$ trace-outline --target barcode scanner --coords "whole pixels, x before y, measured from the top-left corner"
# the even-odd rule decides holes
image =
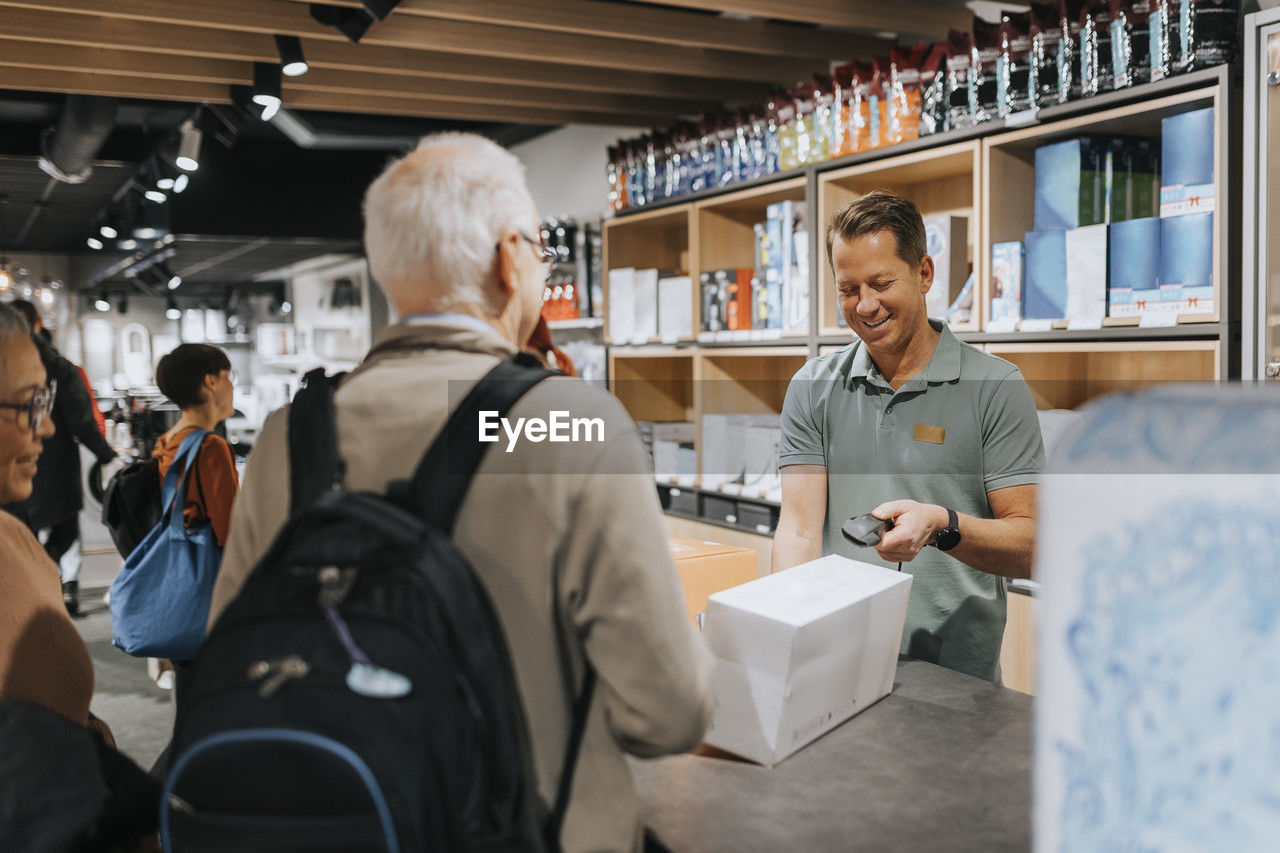
[[[845,538],[856,545],[867,547],[871,547],[879,544],[884,534],[893,528],[893,521],[880,519],[869,513],[850,518],[842,526],[841,531]]]

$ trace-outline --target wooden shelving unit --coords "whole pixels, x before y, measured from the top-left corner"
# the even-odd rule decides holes
[[[872,189],[887,188],[911,198],[926,215],[946,213],[969,219],[969,261],[977,273],[973,323],[956,336],[1020,367],[1040,408],[1073,408],[1099,395],[1173,381],[1210,381],[1238,378],[1240,294],[1238,250],[1239,164],[1230,155],[1238,139],[1239,100],[1224,66],[1041,111],[1037,118],[1019,117],[1018,128],[999,122],[854,155],[743,185],[619,214],[605,224],[605,269],[629,266],[680,270],[694,278],[694,340],[664,345],[610,347],[611,384],[635,418],[700,422],[703,413],[779,413],[789,380],[808,358],[840,350],[854,339],[851,331],[837,324],[837,307],[823,239],[824,225],[841,205]],[[982,332],[988,299],[991,243],[1022,238],[1032,227],[1034,151],[1038,144],[1082,134],[1159,135],[1163,117],[1208,106],[1215,110],[1217,195],[1214,258],[1215,296],[1213,313],[1180,317],[1177,326],[1144,328],[1127,321],[1109,321],[1098,329],[1050,329],[1021,332]],[[764,221],[766,205],[785,198],[803,206],[810,235],[810,328],[806,334],[789,337],[770,331],[698,333],[701,325],[698,274],[704,270],[752,265],[752,223]],[[749,537],[767,547],[768,538],[686,515],[672,521]]]

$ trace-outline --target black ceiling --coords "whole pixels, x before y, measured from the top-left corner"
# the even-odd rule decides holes
[[[189,189],[166,205],[177,253],[169,265],[177,271],[192,269],[191,282],[209,285],[249,281],[260,274],[319,254],[358,250],[361,230],[359,208],[364,188],[390,157],[404,150],[406,143],[428,133],[447,129],[472,130],[509,146],[547,131],[542,127],[294,111],[291,116],[320,140],[316,147],[302,149],[273,126],[228,107],[217,107],[221,122],[206,118],[200,169],[192,175]],[[193,113],[196,105],[143,101],[121,101],[114,129],[96,155],[91,176],[82,184],[61,183],[38,168],[42,134],[58,120],[65,96],[0,91],[0,254],[25,252],[80,253],[72,286],[83,287],[126,254],[91,251],[86,244],[97,217],[147,158]],[[338,150],[325,148],[329,138]]]

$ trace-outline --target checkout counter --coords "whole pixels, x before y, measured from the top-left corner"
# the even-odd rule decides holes
[[[898,667],[892,693],[770,769],[704,748],[699,753],[649,760],[629,759],[637,787],[646,805],[646,821],[659,840],[676,853],[714,853],[718,851],[892,851],[898,853],[953,851],[1027,851],[1031,845],[1031,807],[1032,697],[922,661],[903,660]]]

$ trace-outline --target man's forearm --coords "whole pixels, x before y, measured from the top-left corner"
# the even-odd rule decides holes
[[[780,525],[775,534],[772,547],[771,572],[777,572],[822,557],[822,536],[820,532],[806,536],[791,528]]]
[[[961,542],[946,553],[969,566],[983,572],[1010,578],[1031,578],[1034,552],[1035,520],[1028,518],[985,519],[960,515],[959,525],[962,535]]]

